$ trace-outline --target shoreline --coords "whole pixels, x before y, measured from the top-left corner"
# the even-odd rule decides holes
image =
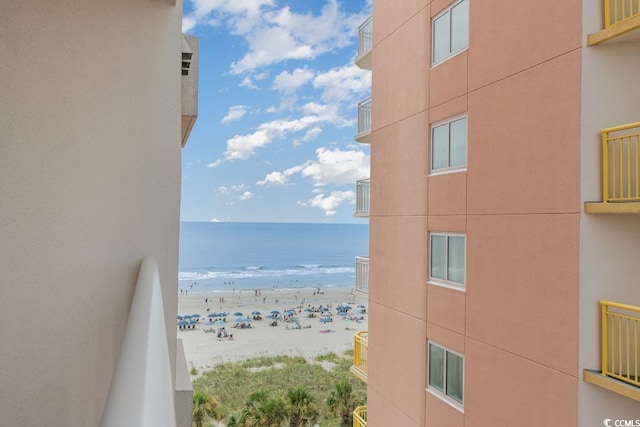
[[[311,360],[321,354],[331,352],[340,354],[353,347],[354,333],[368,329],[368,313],[354,315],[358,304],[367,307],[368,295],[357,291],[352,287],[315,286],[302,288],[240,289],[228,291],[207,290],[199,292],[195,290],[178,297],[178,315],[200,314],[200,320],[193,329],[177,329],[177,338],[182,339],[188,364],[198,370],[211,368],[220,363],[240,361],[251,357],[280,355],[301,356]],[[272,320],[265,317],[273,310],[283,311],[296,308],[296,321],[284,322],[280,319],[277,326],[268,326]],[[242,313],[245,318],[254,312],[260,312],[262,319],[249,322],[252,327],[243,329],[235,328],[234,313]],[[222,325],[205,325],[208,320],[207,308],[210,314],[221,311],[229,313],[226,323]],[[332,306],[331,315],[308,317],[310,313],[303,310]],[[344,303],[351,305],[351,321],[338,315],[335,308]],[[223,325],[228,335],[233,334],[233,339],[218,337],[217,332]],[[330,317],[332,321],[321,321],[321,317]],[[214,328],[214,333],[203,331]]]

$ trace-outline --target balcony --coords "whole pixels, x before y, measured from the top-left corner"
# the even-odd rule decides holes
[[[604,29],[596,33],[589,34],[587,38],[587,46],[597,45],[613,39],[617,41],[640,41],[640,25],[640,11],[639,4],[640,0],[603,0]]]
[[[368,293],[369,277],[369,256],[356,256],[356,290],[363,292]]]
[[[371,96],[358,104],[358,133],[355,137],[355,140],[361,143],[371,143]]]
[[[130,309],[123,342],[102,418],[101,427],[116,427],[133,425],[143,427],[176,427],[178,417],[182,426],[191,425],[192,390],[190,382],[180,385],[178,389],[174,389],[164,310],[164,304],[157,263],[153,258],[144,258],[141,264]],[[186,373],[187,368],[185,359],[178,355],[180,366],[176,366],[177,374]],[[176,409],[176,397],[179,403]]]
[[[358,35],[358,56],[355,61],[357,66],[362,69],[371,70],[372,68],[372,51],[373,29],[373,16],[371,16],[360,25]]]
[[[360,406],[355,409],[353,413],[353,427],[366,427],[367,425],[366,417],[367,415],[367,407],[365,404],[364,406]]]
[[[366,383],[368,378],[367,358],[368,348],[368,331],[362,331],[354,334],[354,355],[353,364],[350,369],[352,373]]]
[[[640,401],[640,373],[638,368],[639,340],[640,307],[633,306],[606,301],[601,301],[601,368],[600,372],[588,370],[584,370],[583,379],[588,382],[624,396]]]
[[[182,147],[184,148],[197,118],[198,112],[198,74],[199,52],[199,41],[197,38],[182,34],[182,41],[181,98],[181,137]]]
[[[602,130],[602,202],[585,202],[585,213],[640,213],[640,122],[629,124]]]
[[[370,207],[370,179],[364,179],[356,181],[356,210],[354,214],[355,217],[369,217]]]

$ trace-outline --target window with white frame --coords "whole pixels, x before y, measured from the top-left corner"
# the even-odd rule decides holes
[[[467,116],[452,119],[432,126],[431,133],[431,168],[432,172],[437,172],[463,168],[467,165]]]
[[[455,406],[461,408],[463,404],[464,370],[464,357],[435,343],[428,342],[428,390],[453,404]]]
[[[465,48],[469,46],[469,0],[459,0],[432,20],[432,62],[435,64],[449,57]]]
[[[465,235],[434,233],[430,234],[430,244],[429,251],[430,255],[429,280],[433,282],[448,284],[458,287],[464,287],[465,281]]]

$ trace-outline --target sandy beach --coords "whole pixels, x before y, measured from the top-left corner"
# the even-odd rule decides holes
[[[275,355],[289,355],[310,358],[332,351],[339,354],[353,347],[353,337],[356,332],[366,330],[368,313],[360,314],[354,313],[358,305],[367,306],[367,296],[350,288],[326,288],[312,289],[308,288],[298,289],[293,288],[264,290],[239,290],[223,292],[199,292],[195,287],[186,295],[179,295],[178,315],[200,314],[201,318],[193,329],[177,329],[177,337],[182,340],[189,365],[198,369],[212,367],[219,363],[239,360],[254,356]],[[277,326],[270,326],[272,319],[266,318],[274,309],[283,312],[289,309],[297,309],[296,320],[286,322],[280,318]],[[250,322],[251,328],[234,328],[236,313],[240,313],[251,318],[253,312],[260,312],[263,319]],[[332,321],[324,323],[319,320],[330,316],[313,313],[316,317],[308,317],[310,313],[304,309],[331,306]],[[224,325],[209,325],[209,313],[229,312]],[[348,311],[358,321],[338,316],[336,307],[347,302],[353,309]],[[217,333],[222,326],[233,338],[218,337]]]

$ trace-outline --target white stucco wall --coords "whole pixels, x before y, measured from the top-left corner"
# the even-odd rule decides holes
[[[141,257],[153,256],[158,262],[164,292],[172,365],[175,361],[175,326],[180,192],[180,32],[182,4],[163,0],[91,2],[80,0],[4,2],[0,16],[0,282],[0,337],[0,425],[94,426],[98,424],[118,354]]]
[[[601,152],[600,129],[640,121],[640,89],[637,78],[640,67],[640,43],[619,43],[611,42],[598,46],[587,47],[586,36],[602,29],[602,0],[583,0],[583,36],[585,44],[582,50],[581,195],[583,201],[601,201]],[[600,370],[600,323],[599,300],[606,300],[640,306],[640,294],[638,290],[638,279],[640,275],[640,264],[637,260],[637,250],[640,239],[640,218],[636,215],[594,214],[582,214],[581,224],[580,257],[580,376],[583,369]],[[579,425],[602,425],[603,419],[640,419],[639,403],[580,380],[579,385]]]

